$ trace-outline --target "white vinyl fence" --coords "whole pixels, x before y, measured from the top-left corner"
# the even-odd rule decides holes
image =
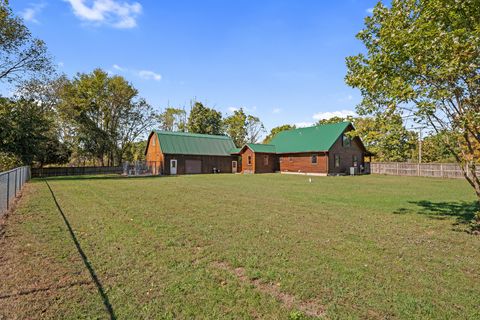
[[[424,163],[420,164],[416,163],[394,162],[384,163],[386,162],[372,162],[370,168],[372,174],[380,174],[404,176],[419,176],[426,177],[449,178],[464,178],[463,172],[458,164],[454,163]],[[477,171],[480,176],[480,165]]]
[[[15,198],[19,193],[26,182],[30,179],[31,175],[29,166],[26,166],[17,168],[4,172],[0,172],[0,216],[6,212],[10,209]]]

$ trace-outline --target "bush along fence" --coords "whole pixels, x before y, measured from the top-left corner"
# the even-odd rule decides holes
[[[426,177],[449,178],[464,178],[463,172],[458,164],[454,163],[415,163],[393,162],[387,163],[373,162],[371,164],[371,174],[380,174],[404,176],[419,176]],[[480,167],[478,170],[478,174],[480,174]]]
[[[111,174],[123,174],[123,167],[121,166],[107,167],[109,166],[87,166],[85,167],[59,167],[37,168],[32,168],[32,177],[37,178],[57,176],[67,176],[88,175]]]
[[[12,205],[14,200],[19,194],[22,188],[26,182],[30,180],[31,176],[31,170],[29,166],[24,166],[8,171],[0,173],[0,215],[2,215],[10,209]]]

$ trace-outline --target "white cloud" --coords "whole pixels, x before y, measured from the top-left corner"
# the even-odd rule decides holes
[[[137,24],[136,19],[142,10],[141,4],[137,2],[125,2],[114,0],[93,0],[89,6],[86,0],[65,0],[71,4],[74,14],[81,19],[98,25],[105,24],[113,27],[122,29],[135,27]]]
[[[26,21],[35,23],[39,23],[37,17],[41,12],[45,6],[45,3],[39,3],[35,4],[32,4],[27,8],[20,12],[21,17]]]
[[[60,61],[59,63],[58,61],[58,66],[62,68],[64,67],[64,62]]]
[[[120,65],[115,64],[111,67],[114,67],[112,68],[118,71],[122,71],[120,72],[126,71],[126,69],[122,67],[118,66]]]
[[[330,119],[334,117],[347,118],[345,117],[352,116],[356,116],[356,114],[354,111],[348,110],[339,110],[341,111],[324,112],[320,112],[313,115],[313,119],[318,120],[323,120]]]
[[[151,80],[160,81],[162,78],[163,77],[159,74],[149,70],[142,70],[138,72],[138,76],[142,78],[147,80]]]
[[[366,12],[369,14],[372,14],[374,9],[375,8],[369,8],[367,10],[366,8]]]
[[[277,114],[281,112],[281,109],[279,108],[274,108],[272,111],[272,113]]]
[[[309,127],[309,126],[313,126],[315,124],[312,122],[301,122],[293,124],[298,128]]]
[[[228,110],[232,113],[239,110],[238,108],[234,107],[229,107]]]

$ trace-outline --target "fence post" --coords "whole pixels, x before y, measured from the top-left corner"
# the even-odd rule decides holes
[[[399,173],[399,164],[397,161],[396,166],[396,174],[398,177]]]
[[[444,176],[443,168],[443,164],[440,164],[440,170],[442,179]]]
[[[17,194],[17,169],[15,169],[15,186],[14,193],[16,197]]]
[[[7,173],[7,211],[9,208],[10,189],[9,191],[10,188],[10,173]]]
[[[420,163],[418,163],[417,168],[417,176],[420,176]]]

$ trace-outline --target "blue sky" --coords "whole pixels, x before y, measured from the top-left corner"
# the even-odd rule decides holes
[[[78,72],[89,72],[97,67],[125,76],[155,108],[160,110],[168,105],[188,107],[190,99],[197,98],[227,115],[235,108],[243,107],[248,112],[260,117],[267,129],[283,124],[308,124],[337,112],[343,114],[354,111],[360,99],[359,92],[345,85],[345,57],[363,51],[362,45],[354,36],[363,26],[363,20],[377,1],[361,0],[324,1],[320,0],[178,0],[173,1],[89,0],[28,0],[24,1],[11,1],[14,11],[24,18],[32,33],[45,41],[60,70],[70,76]]]

